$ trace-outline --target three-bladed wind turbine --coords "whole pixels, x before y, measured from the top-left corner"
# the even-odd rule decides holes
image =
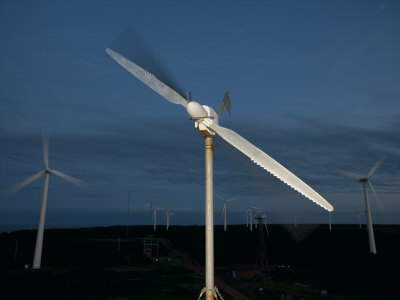
[[[84,183],[77,179],[59,171],[49,168],[49,137],[44,135],[43,138],[43,153],[45,169],[37,173],[25,180],[21,182],[10,187],[7,192],[8,195],[13,193],[21,189],[30,183],[45,175],[42,203],[41,208],[40,219],[38,229],[35,249],[33,263],[33,269],[40,269],[41,265],[41,261],[43,241],[45,219],[47,200],[49,180],[50,174],[56,175],[76,185],[80,186]]]
[[[170,216],[175,214],[171,213],[170,213],[168,208],[167,207],[166,214],[166,228],[167,232],[169,230],[170,220]]]
[[[235,132],[227,128],[219,126],[219,120],[223,107],[226,107],[229,113],[230,107],[230,101],[228,92],[226,92],[223,100],[222,107],[216,112],[209,106],[201,105],[197,102],[186,99],[176,91],[162,82],[144,69],[111,49],[107,48],[106,53],[124,68],[134,76],[167,100],[172,103],[181,105],[186,109],[189,115],[195,122],[195,128],[199,130],[203,135],[205,139],[205,183],[206,229],[206,285],[202,292],[206,294],[206,299],[213,299],[217,292],[214,282],[214,258],[213,254],[214,248],[213,221],[213,152],[215,148],[212,142],[214,135],[216,134],[248,157],[254,162],[285,183],[303,195],[322,207],[330,211],[334,208],[322,197],[310,187],[296,176],[268,155]]]
[[[227,231],[227,203],[228,203],[236,199],[236,197],[225,200],[223,197],[218,194],[216,194],[221,201],[223,201],[223,207],[222,211],[224,218],[224,231]]]
[[[343,170],[341,170],[342,173],[349,176],[359,180],[359,181],[363,183],[366,210],[367,220],[367,225],[369,241],[370,252],[376,255],[376,248],[374,235],[372,221],[370,204],[368,194],[367,182],[376,200],[379,201],[378,197],[374,188],[370,180],[370,178],[375,172],[379,166],[383,163],[384,159],[379,159],[368,173],[366,177],[361,175],[350,172]]]

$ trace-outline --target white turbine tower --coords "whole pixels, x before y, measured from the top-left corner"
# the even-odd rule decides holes
[[[227,91],[217,113],[212,108],[184,98],[183,96],[142,68],[113,50],[107,48],[106,53],[124,68],[134,76],[163,97],[170,102],[183,106],[187,111],[190,116],[195,122],[195,128],[199,130],[203,135],[205,139],[205,184],[206,246],[205,287],[202,292],[206,294],[206,300],[214,299],[218,291],[214,285],[214,245],[213,222],[213,152],[215,148],[212,143],[214,135],[217,134],[228,143],[250,158],[254,162],[303,195],[322,207],[328,210],[333,210],[333,207],[322,197],[304,182],[261,150],[239,135],[230,129],[219,126],[219,118],[225,106],[230,113],[230,101],[228,92]]]
[[[370,178],[375,172],[379,166],[383,163],[384,159],[380,158],[375,164],[369,172],[368,171],[367,177],[357,174],[342,170],[340,171],[344,174],[359,180],[359,181],[363,183],[363,187],[365,200],[366,213],[367,217],[367,225],[369,241],[370,253],[377,254],[376,248],[372,221],[370,204],[368,194],[367,182],[376,200],[379,201],[375,190],[370,180]]]
[[[43,154],[45,169],[37,173],[25,180],[19,183],[12,186],[8,189],[7,194],[9,195],[21,189],[30,183],[45,175],[43,194],[40,217],[36,241],[33,263],[33,269],[40,269],[41,265],[42,248],[43,244],[44,228],[46,211],[48,191],[50,173],[56,175],[76,185],[80,186],[84,183],[77,179],[63,173],[59,171],[49,168],[49,137],[45,135],[43,137]]]
[[[250,231],[252,231],[252,224],[253,226],[252,216],[253,212],[252,214],[252,208],[250,205],[246,211],[246,220],[248,225],[249,223],[250,227]]]
[[[166,214],[166,228],[167,232],[169,230],[170,220],[170,216],[175,214],[171,213],[170,213],[168,208],[167,207]]]
[[[265,212],[265,209],[264,212],[262,216],[260,217],[264,220],[263,221],[266,231],[268,237],[269,235],[267,224],[267,216]]]
[[[162,210],[164,209],[162,208],[156,208],[152,206],[152,210],[153,214],[152,212],[153,226],[153,230],[156,230],[157,224],[157,211]]]
[[[246,211],[246,216],[247,224],[250,224],[250,231],[252,231],[253,225],[253,221],[254,223],[255,228],[257,228],[257,222],[255,220],[256,215],[256,211],[254,211],[254,218],[253,215],[253,210],[258,210],[262,208],[255,207],[250,205],[250,203],[249,201],[248,208]]]
[[[221,196],[217,194],[216,194],[221,201],[223,201],[223,207],[222,211],[224,218],[224,231],[227,231],[227,203],[228,203],[236,199],[236,197],[226,200]]]
[[[331,221],[331,212],[328,212],[328,215],[329,227],[330,232],[332,230]]]

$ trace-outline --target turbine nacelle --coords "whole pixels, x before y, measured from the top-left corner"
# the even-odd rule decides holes
[[[186,109],[191,118],[191,119],[195,120],[195,128],[199,130],[200,132],[214,135],[215,133],[208,128],[203,122],[208,120],[206,119],[212,120],[214,123],[219,124],[219,119],[218,115],[213,108],[212,108],[208,106],[199,104],[198,102],[192,101],[187,104]]]

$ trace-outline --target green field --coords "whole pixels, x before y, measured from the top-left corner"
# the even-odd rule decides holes
[[[180,258],[186,254],[195,264],[204,265],[204,226],[175,226],[166,231],[163,227],[153,231],[150,226],[134,226],[130,227],[116,226],[107,228],[51,229],[45,231],[42,266],[40,270],[25,269],[26,264],[32,264],[36,230],[26,230],[0,234],[0,299],[193,299],[197,299],[204,284],[204,277],[185,267]],[[265,238],[268,262],[274,270],[259,278],[239,279],[226,278],[226,283],[252,299],[281,299],[282,292],[296,299],[397,299],[396,286],[400,261],[398,257],[400,250],[400,226],[375,226],[376,241],[378,252],[376,256],[369,254],[366,228],[360,229],[356,226],[335,226],[331,232],[325,226],[313,225],[300,225],[296,228],[289,225],[270,225],[270,236]],[[215,255],[216,273],[224,275],[230,272],[232,264],[254,264],[257,258],[258,232],[251,232],[243,226],[230,226],[226,233],[220,226],[215,226]],[[171,257],[171,262],[153,262],[143,254],[144,240],[150,236],[159,240],[158,257]],[[234,299],[222,291],[225,300]],[[153,256],[157,254],[154,249]]]

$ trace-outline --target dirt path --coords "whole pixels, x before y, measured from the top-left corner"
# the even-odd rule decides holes
[[[216,286],[232,297],[237,300],[252,300],[227,284],[225,283],[224,278],[223,276],[217,276],[214,278],[215,284]],[[194,271],[199,274],[204,275],[204,268],[197,266],[195,266],[188,256],[183,256],[182,259],[183,264],[188,268]]]

